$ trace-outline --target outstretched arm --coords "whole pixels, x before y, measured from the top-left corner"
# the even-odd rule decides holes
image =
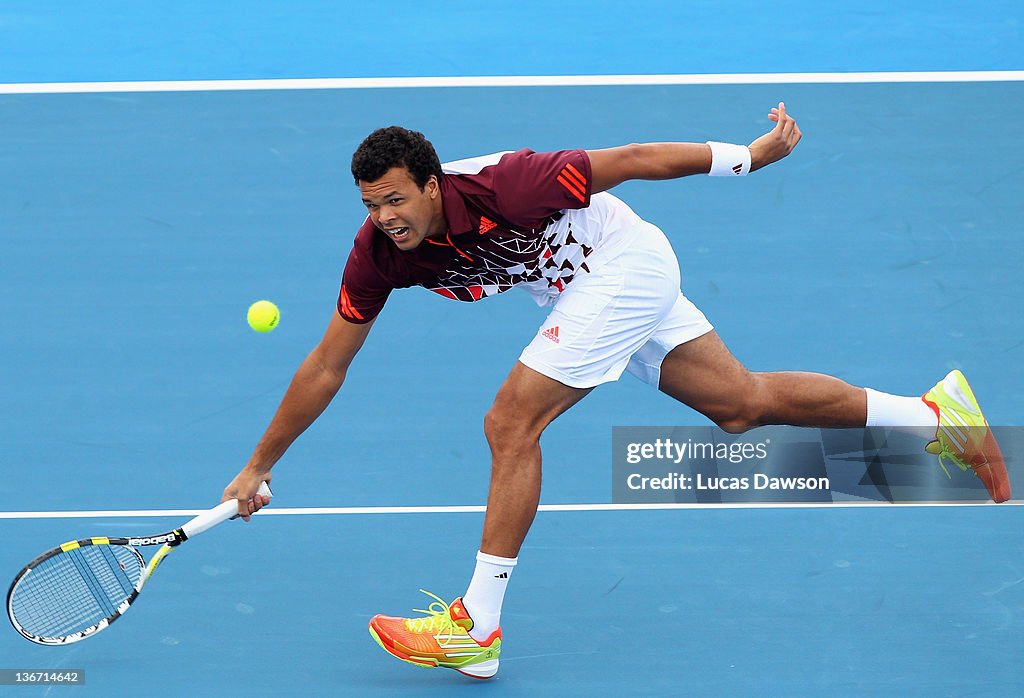
[[[707,174],[712,168],[712,151],[710,145],[703,143],[644,143],[587,151],[592,167],[592,193],[605,191],[629,180],[658,180],[673,179],[696,174]],[[801,137],[801,133],[794,119],[787,114],[784,103],[780,102],[777,108],[773,108],[768,118],[776,124],[773,129],[750,144],[750,171],[754,171],[785,157],[794,149]]]
[[[249,461],[223,492],[222,501],[238,499],[239,513],[245,520],[267,502],[255,492],[262,481],[270,482],[270,470],[299,435],[309,427],[326,408],[343,384],[350,363],[361,347],[373,323],[359,324],[350,323],[335,312],[322,340],[300,365],[273,418]]]

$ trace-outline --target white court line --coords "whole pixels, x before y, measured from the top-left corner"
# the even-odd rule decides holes
[[[839,508],[894,508],[1006,506],[1022,506],[1024,502],[1016,500],[997,505],[992,502],[921,502],[893,503],[869,501],[852,501],[795,503],[779,502],[626,504],[605,503],[593,504],[541,504],[538,510],[542,512],[644,511],[712,509],[816,509]],[[347,515],[480,513],[485,511],[484,505],[464,505],[460,506],[391,506],[278,508],[268,507],[257,515]],[[0,512],[0,519],[121,518],[195,516],[207,510],[176,509],[172,510],[105,510]]]
[[[0,83],[0,94],[23,94],[222,91],[405,88],[484,87],[694,85],[803,84],[997,82],[1024,82],[1024,71],[927,71],[921,72],[760,73],[718,74],[674,74],[547,76],[480,76],[359,78],[151,81],[33,83]]]

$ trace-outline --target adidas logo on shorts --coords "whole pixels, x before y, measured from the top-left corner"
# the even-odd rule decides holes
[[[555,326],[544,330],[541,333],[542,336],[556,343],[559,343],[559,326]]]

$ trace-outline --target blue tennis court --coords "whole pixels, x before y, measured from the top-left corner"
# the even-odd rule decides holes
[[[0,150],[0,281],[4,302],[0,523],[0,570],[10,577],[36,553],[73,537],[160,532],[188,515],[56,517],[54,511],[197,511],[213,505],[263,432],[296,366],[318,340],[334,308],[342,269],[364,211],[347,170],[352,150],[375,127],[396,123],[425,132],[445,161],[520,147],[544,150],[666,140],[748,142],[768,129],[767,109],[784,99],[805,137],[789,159],[746,179],[627,183],[614,192],[668,234],[683,269],[683,288],[752,370],[809,369],[899,394],[920,394],[953,367],[967,373],[993,425],[1024,425],[1021,247],[1024,86],[1020,73],[997,80],[816,82],[132,91],[58,89],[49,94],[16,89],[30,83],[291,78],[1022,70],[1021,11],[1015,4],[828,7],[796,2],[778,8],[805,19],[792,24],[753,2],[717,7],[519,3],[514,10],[456,4],[442,13],[401,2],[391,23],[368,7],[343,9],[311,1],[244,11],[185,3],[172,15],[132,6],[112,25],[94,2],[48,10],[16,1],[0,12],[0,84],[5,147]],[[274,469],[275,509],[306,510],[226,524],[172,556],[125,619],[95,638],[64,648],[35,647],[8,629],[0,633],[0,668],[85,669],[84,687],[0,688],[0,693],[102,695],[141,689],[156,695],[239,692],[255,695],[445,695],[475,691],[504,695],[801,695],[1012,696],[1024,694],[1024,537],[1019,499],[1000,506],[717,508],[541,511],[527,540],[506,600],[501,674],[487,684],[395,662],[374,645],[364,626],[373,613],[406,614],[423,603],[419,587],[453,598],[469,582],[483,518],[481,511],[389,513],[387,507],[483,506],[490,472],[482,414],[545,313],[517,290],[480,304],[458,304],[417,289],[394,293],[332,406]],[[611,428],[624,425],[705,424],[705,419],[626,376],[587,397],[546,432],[543,505],[607,504],[611,496]],[[260,297],[274,300],[283,312],[279,329],[259,336],[245,325],[245,308]],[[309,514],[313,507],[369,507],[376,513]],[[516,40],[488,39],[498,25]],[[559,43],[571,21],[575,44]]]

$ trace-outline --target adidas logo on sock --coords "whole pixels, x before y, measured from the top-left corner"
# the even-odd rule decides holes
[[[502,572],[502,573],[498,575],[494,575],[494,578],[501,579],[507,579],[509,576],[507,572]]]

